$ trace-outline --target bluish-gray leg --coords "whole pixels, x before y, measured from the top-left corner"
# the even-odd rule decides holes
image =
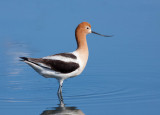
[[[57,94],[60,102],[63,101],[62,90],[63,80],[59,80],[59,86]]]

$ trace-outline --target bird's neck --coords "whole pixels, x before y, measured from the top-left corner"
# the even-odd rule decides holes
[[[81,59],[82,61],[83,59],[84,65],[86,65],[88,58],[89,53],[88,48],[86,37],[86,34],[80,31],[77,31],[75,37],[76,35],[77,45],[77,50],[76,51],[79,55]]]
[[[77,50],[83,51],[84,52],[88,51],[88,47],[86,38],[86,34],[84,33],[85,34],[81,33],[76,33],[77,46]]]

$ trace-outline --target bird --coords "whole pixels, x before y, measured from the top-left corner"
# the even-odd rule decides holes
[[[19,57],[23,60],[20,60],[24,62],[30,66],[37,72],[41,75],[46,78],[55,78],[57,79],[59,83],[59,87],[57,93],[58,96],[60,100],[63,100],[62,95],[62,89],[63,81],[66,79],[74,77],[80,75],[84,69],[87,63],[88,59],[89,53],[86,36],[91,33],[106,37],[112,37],[112,35],[103,35],[98,33],[91,30],[91,25],[87,22],[83,22],[79,24],[75,30],[75,36],[77,44],[77,48],[75,51],[67,53],[62,53],[51,55],[45,57],[39,58],[21,57]]]

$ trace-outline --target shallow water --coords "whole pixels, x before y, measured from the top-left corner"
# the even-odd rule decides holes
[[[141,71],[134,72],[134,70],[129,72],[125,71],[110,72],[105,68],[108,68],[108,65],[104,63],[103,64],[99,63],[93,65],[89,63],[84,72],[80,76],[73,78],[68,79],[64,81],[63,90],[64,105],[59,103],[57,95],[58,83],[55,79],[47,78],[47,79],[42,77],[33,70],[29,66],[24,63],[20,61],[18,57],[22,55],[29,56],[34,52],[31,50],[29,51],[24,43],[15,43],[13,42],[5,47],[5,52],[3,56],[6,61],[1,61],[1,65],[3,66],[0,77],[1,86],[0,89],[1,92],[0,97],[0,109],[1,113],[10,114],[28,114],[32,115],[39,114],[46,115],[60,113],[81,114],[79,115],[88,114],[102,115],[111,114],[132,114],[130,115],[139,114],[156,114],[160,113],[159,107],[160,105],[160,93],[159,89],[160,85],[159,71],[149,72],[151,71],[139,72]]]
[[[110,1],[102,0],[98,2],[96,0],[88,1],[85,0],[68,2],[64,0],[60,1],[45,1],[41,0],[35,1],[31,0],[23,1],[14,0],[14,1],[9,0],[4,1],[0,1],[0,12],[1,16],[0,21],[0,91],[0,113],[6,115],[37,115],[41,114],[44,115],[65,113],[93,115],[160,115],[160,52],[159,54],[160,47],[160,36],[159,32],[160,28],[159,23],[160,17],[159,13],[160,9],[158,0],[147,1],[143,0],[138,0],[130,1],[124,0],[119,2],[114,0]],[[90,53],[88,62],[86,67],[82,74],[76,77],[65,80],[63,86],[63,94],[64,104],[59,102],[57,95],[58,83],[55,79],[45,78],[36,73],[33,69],[18,59],[22,56],[35,57],[40,57],[65,52],[70,52],[76,50],[76,43],[74,37],[74,30],[78,24],[83,21],[91,22],[92,30],[103,34],[114,35],[112,38],[106,38],[95,35],[88,35],[87,39]]]

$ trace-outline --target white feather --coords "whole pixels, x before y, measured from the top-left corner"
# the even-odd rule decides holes
[[[55,56],[49,56],[41,58],[43,59],[47,59],[56,60],[60,60],[66,62],[75,62],[76,64],[77,60],[78,59],[69,58],[71,57],[66,57],[58,55],[53,55]]]
[[[67,62],[73,62],[78,63],[80,67],[74,71],[70,73],[62,73],[54,71],[55,70],[47,69],[47,68],[51,68],[50,67],[44,64],[40,63],[37,63],[41,66],[39,66],[33,63],[28,61],[23,61],[30,65],[33,69],[37,71],[38,73],[47,78],[55,78],[60,80],[63,79],[63,80],[69,78],[69,77],[73,77],[78,75],[82,72],[84,68],[83,69],[81,61],[77,53],[75,52],[72,53],[76,56],[77,56],[77,59],[73,59],[68,57],[58,56],[50,56],[44,57],[41,59],[46,59],[59,60]],[[46,68],[44,67],[48,67]]]

